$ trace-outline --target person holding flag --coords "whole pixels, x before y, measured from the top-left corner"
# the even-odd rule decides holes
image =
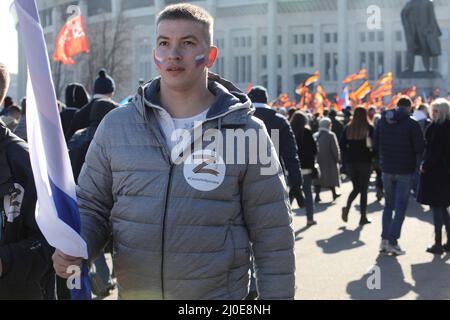
[[[51,257],[53,253],[53,249],[47,242],[38,228],[34,215],[36,202],[36,192],[26,143],[9,131],[0,119],[0,300],[27,300],[54,299],[54,273],[52,268]],[[2,103],[9,84],[9,76],[6,66],[0,62],[0,103]]]
[[[157,15],[153,61],[161,76],[138,88],[136,95],[126,107],[118,108],[108,113],[99,126],[89,149],[78,182],[77,197],[81,215],[81,230],[89,251],[89,260],[99,255],[112,234],[114,252],[113,261],[120,299],[242,300],[249,294],[249,273],[252,260],[255,268],[259,299],[293,299],[295,294],[295,238],[285,179],[272,142],[263,123],[252,116],[254,110],[250,99],[231,83],[210,72],[219,51],[213,44],[213,18],[203,8],[187,3],[169,5]],[[255,143],[268,143],[270,156],[274,161],[274,171],[261,173],[264,165],[257,159],[249,164],[250,150],[233,147],[234,152],[244,152],[245,163],[237,164],[223,161],[221,153],[210,149],[211,143],[200,138],[192,140],[178,139],[179,128],[188,133],[198,129],[200,136],[214,132],[222,135],[230,129],[242,131],[246,134],[256,130],[259,134]],[[53,258],[57,274],[67,277],[65,267],[80,259],[81,255],[65,255],[58,249]],[[235,139],[226,134],[222,144],[228,146]]]

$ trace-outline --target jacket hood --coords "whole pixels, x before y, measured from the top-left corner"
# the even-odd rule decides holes
[[[216,119],[220,119],[223,123],[234,124],[244,123],[249,115],[253,114],[255,109],[248,97],[230,82],[212,73],[208,73],[208,88],[215,97],[215,98],[208,112],[206,121]],[[161,78],[157,77],[139,88],[137,93],[133,99],[132,102],[138,110],[141,115],[145,118],[147,117],[146,107],[157,109],[163,109],[158,98],[158,93],[160,89],[160,82]]]
[[[396,108],[384,111],[382,115],[382,119],[391,125],[399,123],[410,117],[410,114],[403,108],[396,107]]]

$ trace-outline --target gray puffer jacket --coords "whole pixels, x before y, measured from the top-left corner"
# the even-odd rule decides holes
[[[249,152],[243,164],[226,164],[223,182],[210,191],[201,191],[188,182],[185,164],[173,164],[155,113],[161,111],[156,98],[160,83],[158,78],[140,89],[131,103],[109,113],[101,123],[91,144],[80,176],[77,193],[81,219],[82,236],[86,240],[91,261],[99,254],[112,233],[113,239],[113,262],[121,299],[243,299],[248,294],[250,257],[253,252],[260,299],[293,299],[295,292],[295,270],[294,237],[291,211],[286,191],[286,186],[279,162],[275,161],[275,175],[261,175],[262,164],[249,164]],[[203,125],[203,131],[214,127],[224,133],[226,129],[263,129],[263,139],[269,140],[268,151],[274,150],[263,124],[251,115],[253,110],[249,98],[240,92],[227,89],[217,82],[220,78],[210,76],[209,88],[216,98]]]

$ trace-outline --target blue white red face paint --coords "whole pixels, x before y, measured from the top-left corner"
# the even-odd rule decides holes
[[[202,65],[206,62],[206,58],[205,54],[201,54],[201,55],[196,56],[194,60],[195,60],[196,66],[198,67]],[[155,53],[154,58],[155,64],[159,67],[161,67],[163,63],[163,59],[158,57]]]
[[[155,63],[158,67],[162,67],[161,66],[163,62],[164,61],[160,58],[156,56],[156,55],[155,53],[154,58]]]
[[[205,63],[206,59],[206,58],[205,54],[202,54],[195,57],[196,66],[198,67]]]

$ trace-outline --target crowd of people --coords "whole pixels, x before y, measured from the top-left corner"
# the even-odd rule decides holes
[[[306,111],[269,108],[266,88],[255,86],[245,95],[231,83],[208,71],[217,56],[217,48],[211,45],[213,20],[206,11],[189,3],[167,6],[158,16],[154,61],[161,76],[141,86],[127,105],[121,107],[112,99],[117,85],[105,70],[101,70],[93,86],[92,97],[83,85],[76,83],[67,84],[64,103],[58,101],[62,127],[67,143],[75,181],[81,221],[81,234],[87,243],[92,270],[90,276],[93,292],[98,296],[107,296],[117,283],[121,299],[242,299],[257,296],[261,299],[293,299],[295,294],[295,261],[291,206],[294,200],[305,210],[308,227],[315,226],[314,205],[321,202],[321,192],[330,190],[334,201],[341,196],[339,189],[344,175],[351,181],[352,189],[340,214],[344,223],[354,214],[353,203],[359,194],[360,226],[370,224],[367,214],[367,199],[371,175],[375,172],[377,200],[384,198],[380,252],[397,255],[406,254],[398,245],[410,195],[432,208],[436,242],[426,250],[436,255],[450,250],[450,102],[443,98],[416,107],[407,95],[400,98],[395,108],[382,110],[361,107],[326,110],[321,115]],[[9,97],[5,97],[9,81],[7,67],[0,63],[0,101],[3,105],[0,117],[0,299],[71,299],[66,284],[68,266],[81,264],[82,258],[69,256],[48,244],[36,225],[34,217],[36,195],[26,142],[26,97],[18,105]],[[195,184],[187,175],[185,166],[176,164],[173,158],[174,137],[178,129],[194,130],[199,122],[207,129],[262,129],[265,134],[259,137],[272,145],[271,135],[277,130],[279,138],[278,153],[270,152],[276,159],[276,174],[261,175],[262,164],[228,165],[223,169],[216,158],[213,175],[223,178],[216,186]],[[104,256],[108,252],[113,254],[114,271],[109,269]],[[442,228],[447,230],[447,242],[443,243]]]

